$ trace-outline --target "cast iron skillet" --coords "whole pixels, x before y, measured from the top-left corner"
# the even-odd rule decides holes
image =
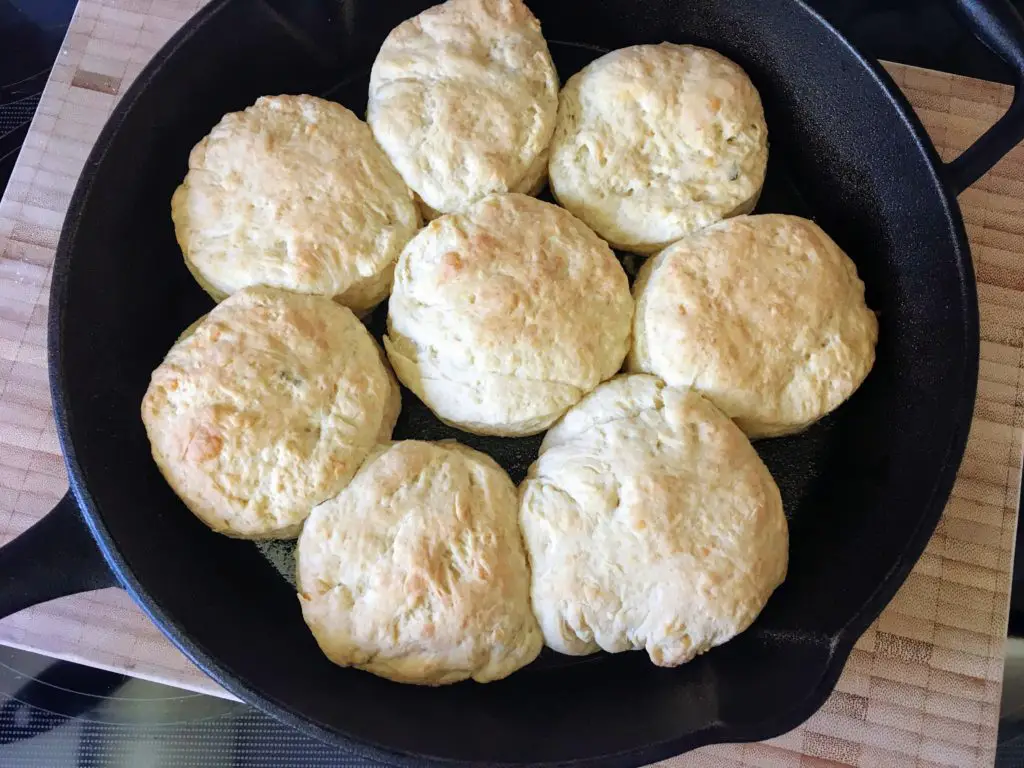
[[[189,148],[227,111],[242,108],[264,93],[307,92],[327,95],[363,112],[368,67],[387,31],[428,4],[419,0],[264,3],[215,0],[166,45],[123,98],[86,164],[59,244],[50,303],[49,352],[54,410],[73,489],[50,515],[0,552],[0,616],[63,594],[118,584],[124,587],[173,642],[232,693],[312,735],[391,763],[640,765],[712,742],[762,739],[789,730],[811,714],[829,694],[855,641],[901,584],[934,529],[952,485],[969,429],[978,371],[978,309],[971,261],[956,197],[1024,136],[1024,98],[1016,97],[1007,115],[956,161],[944,165],[891,80],[799,0],[533,0],[563,79],[605,49],[664,40],[711,45],[745,66],[765,102],[771,142],[768,182],[759,210],[812,215],[854,257],[882,323],[876,367],[861,390],[833,416],[801,436],[757,444],[783,490],[792,538],[790,574],[753,627],[735,640],[676,670],[655,669],[640,652],[575,660],[547,656],[502,683],[426,689],[398,685],[327,663],[304,626],[293,590],[250,544],[213,534],[188,513],[160,477],[150,457],[138,409],[151,372],[180,331],[211,306],[183,265],[168,216],[171,192],[184,174]],[[1007,1],[957,1],[977,34],[1024,79],[1024,26]],[[518,481],[535,453],[538,440],[506,441],[460,436],[498,458]],[[397,437],[451,435],[407,392]],[[384,309],[371,322],[379,332]]]

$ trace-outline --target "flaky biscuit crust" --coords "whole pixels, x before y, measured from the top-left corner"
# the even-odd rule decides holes
[[[549,164],[550,186],[558,201],[616,248],[649,255],[686,235],[723,218],[752,211],[763,185],[767,164],[767,129],[760,97],[742,68],[717,52],[700,47],[667,43],[623,48],[601,57],[570,78],[561,93]]]
[[[704,394],[753,438],[797,433],[839,406],[858,388],[874,364],[879,321],[865,303],[864,286],[851,259],[813,222],[796,216],[769,214],[735,217],[677,243],[643,265],[634,287],[637,309],[628,369],[657,375],[673,386],[689,386]]]
[[[390,438],[400,407],[400,392],[374,340],[351,311],[324,297],[302,295],[259,286],[235,293],[185,333],[154,372],[142,403],[142,416],[157,466],[178,495],[195,515],[215,531],[240,538],[292,538],[314,506],[337,494],[348,483],[373,446]]]
[[[331,297],[363,315],[387,296],[397,255],[419,227],[420,218],[411,192],[375,142],[367,125],[342,105],[307,95],[263,97],[245,111],[227,114],[191,151],[187,176],[172,197],[172,219],[187,265],[204,289],[218,301],[247,286],[266,285]]]
[[[572,410],[546,436],[538,458],[521,487],[520,520],[532,571],[532,601],[548,647],[573,656],[603,651],[646,650],[655,665],[676,666],[747,629],[784,578],[788,560],[788,531],[778,488],[746,437],[727,417],[694,391],[670,388],[653,376],[620,376],[600,386]]]
[[[555,123],[558,100],[558,78],[538,21],[521,0],[448,0],[400,24],[386,38],[371,69],[367,118],[376,138],[404,179],[419,197],[426,218],[462,210],[490,193],[516,192],[537,194],[547,180],[547,153]]]
[[[619,370],[628,348],[633,308],[626,275],[609,247],[580,221],[561,208],[523,195],[491,195],[460,214],[449,214],[432,222],[411,241],[399,259],[389,310],[385,348],[398,377],[443,421],[474,433],[507,436],[528,435],[542,431],[590,390]]]
[[[340,495],[315,509],[298,540],[297,581],[303,615],[325,654],[337,664],[357,667],[399,682],[439,685],[471,678],[481,683],[501,679],[535,659],[544,643],[529,604],[529,575],[517,522],[516,490],[508,476],[490,457],[454,442],[434,443],[407,440],[379,450]]]

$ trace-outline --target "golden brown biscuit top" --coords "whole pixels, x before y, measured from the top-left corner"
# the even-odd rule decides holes
[[[575,217],[558,207],[521,194],[489,196],[461,213],[437,218],[411,241],[399,259],[389,310],[386,348],[400,378],[443,419],[488,433],[531,433],[547,427],[573,402],[619,369],[628,348],[632,306],[627,276],[608,246]]]
[[[768,471],[743,433],[709,402],[691,390],[670,388],[653,376],[619,376],[597,388],[549,431],[521,489],[520,519],[531,563],[533,604],[548,645],[567,654],[585,654],[601,649],[613,652],[645,649],[655,664],[673,667],[733,637],[751,623],[787,572],[788,534],[780,494]]]
[[[230,535],[260,538],[293,537],[313,506],[342,490],[378,439],[388,439],[397,414],[394,383],[371,336],[350,311],[328,299],[260,287],[243,290],[219,305],[173,346],[154,373],[141,408],[155,459],[170,484],[195,514],[214,529]]]
[[[588,389],[619,367],[608,361],[607,351],[624,346],[621,318],[632,315],[627,276],[610,249],[580,221],[558,207],[520,194],[488,197],[462,214],[454,214],[430,223],[403,254],[396,271],[394,326],[398,329],[397,309],[401,309],[401,330],[423,350],[436,350],[438,359],[467,364],[491,374],[555,379]]]
[[[298,543],[297,577],[304,616],[327,655],[338,663],[357,666],[395,680],[435,685],[472,677],[483,682],[505,676],[535,658],[543,642],[529,606],[529,575],[516,520],[516,489],[504,471],[487,456],[454,442],[434,443],[407,440],[379,450],[340,495],[314,510]]]
[[[638,306],[629,367],[658,375],[674,386],[694,386],[734,419],[749,435],[762,436],[797,431],[837,407],[858,387],[873,365],[879,323],[864,300],[864,286],[851,259],[813,222],[795,216],[770,214],[732,218],[675,244],[644,265],[634,287]]]
[[[520,0],[448,0],[398,25],[385,39],[371,70],[367,119],[377,139],[407,183],[431,210],[442,213],[457,211],[488,194],[515,191],[528,192],[542,171],[557,112],[558,77],[536,18]]]
[[[552,188],[557,200],[615,246],[640,253],[652,253],[688,234],[734,213],[748,212],[759,194],[767,166],[767,130],[760,98],[749,78],[737,64],[716,52],[702,47],[664,43],[657,45],[638,45],[609,52],[569,78],[561,94],[549,168]]]
[[[389,268],[419,224],[419,217],[411,193],[375,142],[368,126],[342,105],[307,95],[263,97],[244,111],[227,114],[191,151],[187,176],[172,198],[172,213],[178,239],[187,261],[210,292],[219,299],[249,285],[265,284],[334,298]]]

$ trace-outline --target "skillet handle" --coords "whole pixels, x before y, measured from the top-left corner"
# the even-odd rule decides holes
[[[975,36],[1014,69],[1015,87],[1013,100],[1007,112],[973,144],[958,157],[945,165],[947,183],[958,194],[971,185],[989,170],[1024,138],[1024,20],[1009,0],[952,0]]]
[[[70,489],[49,513],[23,533],[0,549],[0,619],[30,606],[64,596],[118,585],[84,522],[73,494]]]

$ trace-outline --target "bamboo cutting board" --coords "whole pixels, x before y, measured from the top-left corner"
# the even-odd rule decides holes
[[[960,198],[972,245],[981,302],[982,361],[975,417],[965,459],[945,514],[923,557],[891,604],[857,644],[833,696],[807,723],[786,735],[762,744],[712,746],[666,762],[666,766],[885,766],[989,766],[994,758],[1010,580],[1024,442],[1024,148],[1019,148]],[[81,0],[0,208],[0,542],[13,538],[49,510],[68,486],[51,416],[46,377],[45,330],[50,268],[67,204],[88,151],[120,95],[160,45],[202,4],[201,0]],[[173,648],[119,589],[54,601],[0,621],[0,643],[221,696],[228,696]],[[910,98],[945,159],[955,156],[1003,112],[1012,94],[1007,86],[890,64],[889,71]]]

